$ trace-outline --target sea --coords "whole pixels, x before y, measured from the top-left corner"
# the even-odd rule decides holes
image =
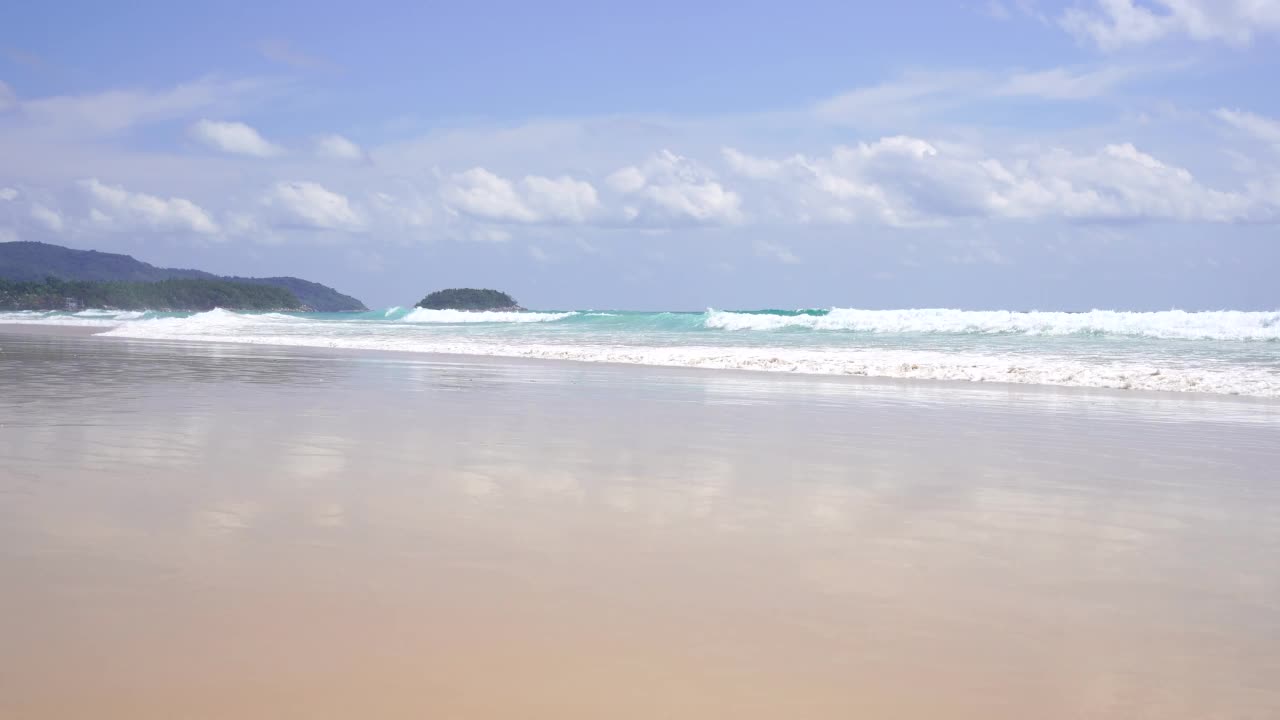
[[[365,313],[251,313],[219,309],[196,313],[119,312],[104,310],[73,312],[0,312],[0,323],[101,326],[104,337],[196,342],[233,343],[532,358],[732,370],[1220,394],[1280,398],[1280,311],[1115,311],[1059,312],[940,309],[875,310],[850,308],[783,310],[707,310],[699,312],[578,311],[472,312],[394,307]]]

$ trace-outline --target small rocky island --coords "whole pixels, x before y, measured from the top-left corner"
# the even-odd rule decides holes
[[[451,288],[430,293],[416,305],[420,308],[442,310],[485,311],[523,311],[515,299],[506,293],[490,289],[460,288]]]

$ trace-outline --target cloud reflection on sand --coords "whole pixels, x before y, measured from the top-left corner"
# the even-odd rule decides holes
[[[401,714],[498,716],[522,703],[541,702],[559,717],[695,717],[708,707],[730,708],[736,717],[804,716],[1126,718],[1151,710],[1163,718],[1250,717],[1275,704],[1280,624],[1280,495],[1270,476],[1276,460],[1274,412],[1270,406],[1163,402],[1051,393],[963,393],[955,403],[941,390],[774,378],[747,380],[684,372],[514,364],[483,365],[469,384],[465,367],[315,356],[323,384],[302,376],[307,358],[231,355],[118,344],[108,355],[44,348],[39,356],[83,357],[77,372],[61,370],[45,401],[8,405],[13,375],[0,375],[0,409],[23,414],[0,434],[0,572],[16,581],[5,600],[23,614],[0,615],[0,628],[28,653],[0,655],[0,666],[37,708],[73,679],[100,708],[123,702],[119,688],[163,674],[167,689],[136,707],[135,717],[164,717],[167,697],[245,712],[244,688],[271,665],[303,668],[279,686],[320,715],[354,697],[380,696]],[[487,711],[461,689],[498,682],[504,692]],[[89,647],[128,647],[128,663],[90,663]],[[643,677],[658,678],[662,693],[618,707]],[[203,383],[170,382],[204,364],[212,368]],[[601,695],[567,703],[586,676]],[[162,382],[143,382],[153,364]]]

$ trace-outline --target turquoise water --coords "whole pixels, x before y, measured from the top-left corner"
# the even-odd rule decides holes
[[[96,325],[108,330],[107,337],[306,346],[541,358],[725,369],[1198,392],[1280,397],[1280,312],[1122,312],[1097,310],[1078,313],[921,309],[887,310],[835,309],[678,312],[593,311],[466,312],[392,308],[364,313],[240,313],[218,310],[202,313],[127,313],[95,310],[78,313],[0,313],[0,322]]]

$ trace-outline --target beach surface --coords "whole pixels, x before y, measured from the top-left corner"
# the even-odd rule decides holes
[[[0,717],[25,719],[436,718],[748,718],[1270,720],[1280,713],[1280,401],[1201,394],[846,378],[494,358],[91,337],[94,328],[0,327]]]

